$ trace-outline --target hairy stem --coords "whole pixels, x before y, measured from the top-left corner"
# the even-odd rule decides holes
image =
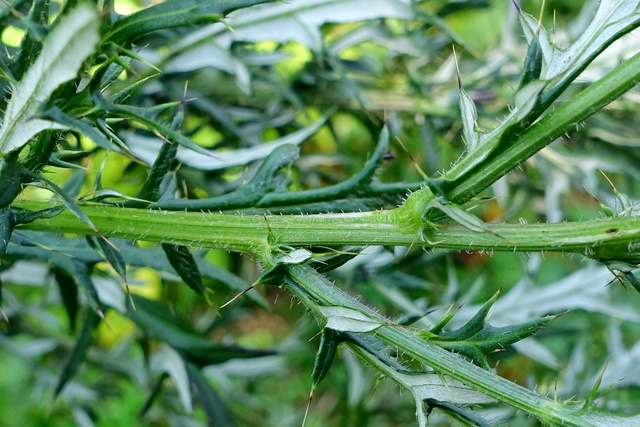
[[[578,252],[601,260],[617,259],[633,262],[640,259],[640,217],[625,217],[579,222],[529,224],[490,224],[491,233],[474,232],[456,224],[445,224],[436,228],[423,226],[420,220],[413,218],[403,207],[393,210],[343,214],[255,216],[134,209],[88,203],[81,208],[101,233],[107,236],[231,250],[251,253],[260,258],[271,249],[268,240],[270,232],[277,244],[292,246],[368,245],[394,245],[469,250]],[[41,219],[21,227],[35,230],[86,234],[94,234],[90,227],[67,210],[55,217]],[[21,201],[14,205],[37,211],[51,206],[47,203]]]
[[[640,421],[640,417],[629,418],[612,416],[586,409],[581,405],[571,405],[550,399],[478,367],[458,356],[420,338],[413,329],[396,326],[387,326],[391,322],[333,285],[330,281],[307,265],[293,265],[287,267],[287,275],[286,282],[292,291],[316,316],[323,325],[326,321],[318,310],[318,306],[336,306],[350,308],[364,314],[375,321],[379,321],[382,325],[373,332],[376,337],[400,352],[429,366],[438,372],[460,381],[467,386],[488,396],[534,416],[545,424],[580,427],[595,426],[631,426]]]
[[[581,122],[635,86],[640,80],[640,53],[622,63],[602,78],[556,108],[523,132],[506,147],[502,147],[495,153],[480,161],[479,158],[483,155],[481,147],[463,158],[444,175],[444,191],[448,200],[460,204],[466,202],[547,145],[564,134],[570,128]]]

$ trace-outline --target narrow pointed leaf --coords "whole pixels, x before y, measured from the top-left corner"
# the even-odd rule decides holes
[[[122,279],[126,280],[126,263],[120,251],[105,238],[100,237],[96,238],[92,236],[87,236],[87,240],[90,245],[101,252],[105,259]]]
[[[139,418],[141,418],[147,413],[162,390],[164,382],[169,376],[166,372],[160,374],[158,379],[153,387],[149,396],[145,402],[138,415]]]
[[[314,388],[321,382],[328,372],[334,360],[338,346],[344,340],[341,333],[331,328],[325,328],[322,334],[319,348],[315,358],[312,376],[312,385]]]
[[[132,298],[137,310],[130,309],[127,314],[150,338],[161,340],[180,352],[189,361],[199,366],[221,363],[233,359],[259,357],[274,354],[269,351],[246,349],[238,346],[218,344],[196,332],[185,319],[170,312],[169,308],[157,302],[133,294]]]
[[[427,214],[430,209],[437,209],[443,213],[452,220],[472,231],[477,232],[491,232],[489,227],[481,219],[470,213],[458,205],[451,203],[443,203],[434,198],[428,205]]]
[[[170,263],[185,283],[199,295],[203,295],[206,289],[203,283],[201,274],[195,261],[194,258],[187,247],[180,245],[174,245],[163,243],[162,247]]]
[[[69,129],[77,132],[87,137],[104,149],[118,152],[122,152],[129,155],[131,157],[133,156],[128,150],[126,146],[118,145],[113,142],[99,130],[87,121],[81,119],[77,119],[61,111],[59,108],[54,107],[42,113],[42,117],[50,121],[62,125],[65,129]]]
[[[542,69],[542,65],[543,55],[538,36],[536,35],[532,40],[529,46],[526,58],[525,59],[524,69],[522,73],[519,88],[523,87],[532,81],[539,80]]]
[[[79,296],[78,289],[73,277],[68,274],[65,270],[56,267],[52,267],[52,272],[57,283],[63,305],[68,318],[70,331],[75,332],[76,326],[76,322],[79,309],[79,305],[78,296]]]
[[[66,384],[76,373],[86,354],[92,343],[92,333],[98,325],[100,321],[100,316],[91,309],[86,307],[83,319],[83,323],[82,328],[77,338],[75,346],[69,358],[64,367],[57,384],[54,392],[56,396],[60,394]]]
[[[480,136],[476,129],[477,111],[473,101],[462,87],[460,87],[459,110],[460,108],[463,130],[463,136],[467,151],[474,151],[477,147],[480,141]]]
[[[227,408],[220,396],[209,383],[201,372],[199,368],[191,363],[186,363],[186,366],[190,381],[195,387],[198,392],[198,397],[206,415],[210,425],[218,427],[234,427],[235,425]]]

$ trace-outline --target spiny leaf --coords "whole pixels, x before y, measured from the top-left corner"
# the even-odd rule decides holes
[[[22,78],[24,73],[37,57],[42,48],[42,42],[46,33],[45,26],[48,25],[49,17],[49,1],[37,1],[33,3],[28,17],[24,18],[20,15],[20,19],[26,28],[26,33],[23,37],[16,55],[12,60],[12,68],[13,73],[18,79]]]
[[[64,367],[56,386],[54,394],[58,396],[66,384],[77,371],[85,356],[92,342],[92,333],[98,325],[100,321],[100,316],[90,308],[86,308],[83,317],[83,326],[77,338],[75,346],[69,358]]]
[[[188,248],[181,245],[175,245],[164,243],[163,242],[162,247],[170,263],[185,283],[199,295],[203,295],[206,290],[203,281],[197,265]]]
[[[490,309],[497,298],[498,292],[481,307],[481,309],[465,325],[453,331],[447,332],[433,330],[419,331],[419,336],[447,350],[461,354],[471,359],[473,363],[485,369],[490,369],[487,359],[489,354],[534,334],[557,316],[546,316],[524,323],[502,327],[494,327],[485,322]]]
[[[121,278],[126,279],[126,263],[123,256],[117,248],[105,238],[95,238],[92,236],[86,236],[87,241],[94,249],[99,251],[106,261],[112,266],[115,271]]]
[[[215,151],[208,151],[199,146],[193,150],[179,150],[177,157],[180,162],[198,169],[207,171],[223,169],[235,166],[245,165],[254,161],[263,159],[270,155],[277,147],[284,145],[299,145],[319,130],[330,116],[329,112],[309,125],[303,128],[275,140],[256,145],[251,147],[219,152]],[[142,137],[134,134],[127,139],[134,152],[138,153],[141,158],[150,163],[155,159],[155,155],[159,141],[155,139]],[[174,140],[174,135],[157,130],[170,139]],[[179,140],[175,140],[186,148],[191,148]],[[154,153],[152,157],[148,154]],[[187,138],[182,135],[182,139]]]
[[[622,1],[614,0],[601,0],[591,22],[581,33],[579,38],[566,49],[560,49],[552,43],[548,33],[541,28],[537,19],[521,11],[519,15],[522,28],[529,43],[533,43],[534,39],[538,39],[543,60],[542,72],[540,78],[544,80],[553,80],[548,87],[549,96],[546,102],[550,102],[554,99],[611,43],[640,25],[639,0]]]
[[[82,3],[61,19],[44,41],[42,50],[33,64],[28,69],[18,85],[13,88],[13,94],[7,106],[0,132],[0,152],[7,153],[21,148],[35,135],[44,129],[62,129],[66,127],[48,120],[35,118],[40,107],[60,85],[76,77],[83,62],[92,54],[99,39],[98,33],[100,22],[95,9],[87,3]]]
[[[291,164],[299,156],[299,149],[296,145],[287,144],[276,147],[264,161],[252,179],[235,191],[224,195],[205,199],[191,200],[171,200],[158,202],[153,206],[166,209],[211,210],[230,209],[234,209],[253,206],[257,205],[261,199],[271,192],[275,191],[278,181],[275,176],[282,168]]]

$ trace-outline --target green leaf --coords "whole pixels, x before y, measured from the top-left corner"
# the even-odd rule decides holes
[[[153,202],[157,201],[160,197],[160,187],[165,177],[169,172],[175,163],[178,145],[168,141],[164,141],[159,151],[158,156],[155,160],[147,178],[141,190],[136,195],[137,199]],[[138,201],[125,202],[125,206],[136,207],[144,207],[146,203]],[[182,122],[183,114],[177,114],[172,127],[177,129],[178,122]]]
[[[18,160],[18,156],[13,153],[9,154],[0,154],[0,183],[2,183],[2,191],[0,191],[0,210],[10,205],[22,190],[22,167]]]
[[[106,239],[101,237],[95,238],[91,235],[86,237],[88,243],[103,256],[104,260],[108,262],[118,275],[124,280],[126,280],[126,263],[118,248]]]
[[[543,55],[538,36],[537,33],[530,43],[525,61],[524,67],[519,84],[519,90],[529,83],[540,78]]]
[[[299,145],[320,129],[329,117],[328,113],[308,126],[278,139],[247,148],[243,148],[226,151],[207,151],[198,146],[199,150],[179,150],[177,157],[179,161],[186,165],[202,170],[218,170],[236,166],[242,166],[254,161],[263,159],[271,154],[277,147],[288,144]],[[134,134],[126,138],[133,152],[149,163],[154,163],[161,141],[156,138],[149,138]],[[181,141],[175,140],[187,148],[192,148],[184,145]],[[173,140],[173,135],[164,134]]]
[[[73,130],[90,139],[104,149],[118,152],[126,154],[130,157],[133,157],[126,146],[114,143],[95,127],[90,124],[87,120],[81,119],[77,119],[63,112],[58,107],[53,107],[43,112],[41,116],[44,119],[52,121],[64,126],[67,129]]]
[[[234,427],[235,425],[227,408],[220,396],[209,383],[198,367],[190,363],[185,363],[190,380],[197,390],[200,402],[209,421],[209,425],[224,427]]]
[[[617,0],[601,0],[591,22],[580,34],[579,38],[566,49],[561,49],[554,44],[546,31],[540,27],[537,19],[525,13],[520,10],[520,22],[527,40],[532,45],[537,38],[538,40],[543,61],[540,79],[553,81],[548,88],[548,92],[552,93],[554,99],[561,93],[568,84],[572,81],[611,43],[640,25],[640,1],[636,0],[621,1]]]
[[[66,363],[60,376],[54,392],[56,396],[60,394],[66,384],[76,373],[86,354],[92,343],[92,333],[98,325],[100,321],[100,316],[94,311],[87,307],[84,312],[82,329],[77,337],[75,346],[69,358]]]
[[[38,109],[60,85],[76,77],[82,64],[94,51],[99,39],[100,20],[95,9],[87,3],[83,3],[63,16],[44,41],[41,53],[16,86],[12,90],[13,95],[8,103],[0,131],[0,153],[6,153],[20,149],[34,136],[45,129],[65,129],[63,125],[47,120],[36,118]]]
[[[490,310],[500,293],[496,293],[481,308],[474,317],[461,327],[453,331],[447,332],[440,331],[441,323],[431,330],[419,331],[419,336],[447,350],[466,356],[475,364],[490,371],[487,356],[491,353],[502,349],[508,345],[515,343],[534,334],[557,316],[546,316],[524,323],[502,327],[495,327],[485,322]]]
[[[474,151],[480,142],[480,134],[477,130],[477,113],[475,105],[473,101],[460,84],[459,89],[460,95],[459,103],[459,107],[461,114],[463,129],[464,142],[468,151]]]
[[[163,387],[164,381],[170,376],[166,372],[162,372],[156,382],[143,406],[140,411],[138,416],[141,418],[146,414],[151,407],[156,398],[158,397]]]
[[[221,363],[234,359],[259,357],[273,354],[273,352],[267,351],[247,349],[238,346],[217,344],[197,333],[185,319],[179,316],[172,314],[168,307],[134,294],[132,298],[136,308],[134,311],[131,306],[127,314],[149,337],[163,341],[181,353],[189,361],[199,366]]]
[[[79,309],[78,292],[78,288],[72,276],[68,274],[68,272],[63,269],[53,266],[51,270],[56,281],[69,323],[69,327],[70,331],[74,332],[76,328],[76,322]]]
[[[195,261],[188,248],[181,245],[174,245],[163,243],[162,247],[170,263],[185,283],[199,295],[204,295],[206,289],[203,283],[201,274]]]
[[[315,358],[312,376],[312,387],[314,388],[321,382],[328,372],[333,362],[339,344],[344,341],[341,333],[331,328],[325,328],[323,331],[318,351]]]
[[[371,332],[383,325],[380,322],[373,319],[364,314],[359,311],[344,307],[325,307],[319,306],[318,310],[326,320],[325,328],[329,328],[341,332]]]
[[[443,402],[431,399],[426,399],[425,402],[430,412],[433,408],[437,408],[446,413],[463,424],[470,426],[483,427],[491,427],[495,426],[495,422],[490,422],[486,420],[479,415],[468,409],[462,408],[447,402]]]
[[[14,75],[20,80],[24,73],[33,62],[42,48],[42,42],[46,33],[46,27],[49,22],[50,6],[49,1],[34,1],[30,10],[27,18],[20,17],[21,22],[26,26],[26,33],[22,39],[20,46],[16,55],[12,60],[12,70]]]
[[[378,0],[374,2],[367,0],[310,0],[310,1],[259,6],[239,11],[235,15],[232,25],[237,35],[220,28],[205,28],[174,46],[174,50],[183,50],[188,46],[197,46],[204,40],[215,35],[217,43],[221,46],[226,47],[239,38],[245,42],[276,41],[282,43],[294,41],[319,52],[323,47],[320,27],[327,23],[338,23],[353,22],[383,18],[410,19],[414,17],[412,0]]]
[[[3,259],[6,253],[13,231],[15,224],[13,212],[9,209],[0,209],[0,259]]]
[[[157,203],[152,207],[167,209],[210,210],[233,209],[256,206],[267,194],[276,190],[278,182],[276,175],[282,168],[291,164],[299,156],[299,149],[296,145],[287,144],[276,147],[263,162],[254,176],[251,180],[233,192],[219,196],[210,198],[193,200],[164,200]]]
[[[475,232],[483,232],[495,235],[484,221],[472,214],[468,212],[457,204],[449,203],[444,203],[435,198],[428,203],[424,218],[428,220],[429,215],[433,209],[438,210],[447,216],[447,217],[468,229]]]
[[[157,30],[187,26],[193,26],[221,21],[225,15],[237,9],[243,8],[258,4],[270,2],[275,0],[218,0],[213,2],[208,0],[169,0],[153,5],[116,21],[105,35],[104,40],[120,44],[131,43],[143,35]]]
[[[171,379],[174,386],[177,390],[179,398],[184,410],[190,414],[193,412],[193,407],[190,383],[187,371],[187,362],[177,351],[164,344],[158,351],[154,353],[150,363],[152,370],[157,372],[166,373]]]

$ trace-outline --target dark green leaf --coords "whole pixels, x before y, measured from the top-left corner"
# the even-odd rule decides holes
[[[8,245],[11,239],[12,232],[15,225],[14,214],[10,209],[0,209],[0,259],[4,258],[7,250]]]
[[[76,373],[86,354],[92,343],[92,333],[98,325],[100,321],[100,316],[90,308],[86,308],[83,317],[83,326],[77,338],[75,346],[68,360],[65,365],[57,383],[54,393],[57,397],[67,383]]]
[[[486,421],[479,415],[468,409],[462,408],[447,402],[443,402],[431,399],[428,399],[424,402],[430,413],[433,408],[437,408],[448,414],[448,415],[462,423],[469,426],[486,427],[494,427],[495,423]]]
[[[160,393],[163,387],[164,382],[170,375],[166,372],[162,372],[160,376],[156,382],[149,396],[145,402],[138,415],[139,418],[142,418],[148,411],[151,407],[153,403]]]
[[[54,266],[51,270],[58,285],[60,294],[69,322],[70,331],[74,332],[76,327],[76,320],[79,309],[78,294],[78,288],[73,277],[69,275],[67,271]]]
[[[9,205],[22,190],[22,173],[23,169],[18,160],[18,152],[5,154],[0,154],[0,182],[1,186],[0,195],[0,209],[1,209]]]
[[[315,388],[324,378],[328,372],[333,362],[338,346],[344,339],[341,333],[329,328],[325,328],[322,334],[319,348],[315,358],[313,371],[312,374],[312,387]]]
[[[137,295],[132,295],[136,310],[130,309],[127,315],[152,338],[162,340],[181,353],[191,362],[199,366],[220,363],[233,359],[259,357],[273,354],[273,352],[266,351],[245,349],[237,346],[229,346],[217,344],[195,332],[188,322],[181,317],[172,314],[168,307]]]
[[[179,245],[175,245],[164,243],[163,242],[162,247],[170,263],[185,283],[199,295],[203,295],[206,290],[202,280],[202,277],[194,258],[187,247]]]
[[[214,390],[206,379],[202,374],[199,368],[191,363],[186,363],[187,371],[191,382],[196,388],[198,392],[198,396],[201,404],[207,417],[209,426],[222,427],[234,427],[235,425],[227,408],[218,393]]]
[[[519,85],[519,89],[532,81],[540,78],[541,71],[542,69],[543,55],[539,40],[539,36],[535,34],[529,46],[524,66]]]
[[[114,269],[121,278],[126,279],[126,263],[120,251],[110,242],[106,238],[87,236],[86,239],[90,246],[99,251],[104,258]]]
[[[348,247],[342,251],[322,260],[322,263],[318,264],[316,270],[321,273],[325,273],[333,270],[345,264],[345,263],[358,256],[363,247]]]

